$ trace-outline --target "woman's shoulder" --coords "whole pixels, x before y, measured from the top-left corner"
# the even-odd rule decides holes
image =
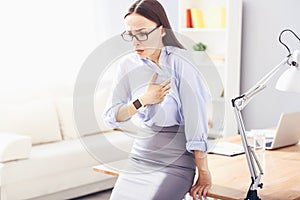
[[[183,62],[183,63],[187,62],[192,64],[193,66],[194,64],[193,52],[189,50],[176,47],[172,46],[167,46],[166,48],[167,54],[168,54],[176,61]]]
[[[183,67],[187,69],[188,68],[198,68],[195,66],[197,66],[194,60],[193,53],[193,52],[188,50],[176,47],[170,46],[169,45],[166,49],[167,53],[171,58],[174,62],[176,66],[177,69],[182,69]]]
[[[188,50],[174,46],[165,46],[164,48],[167,54],[170,55],[178,56],[179,55],[188,55],[190,52]]]

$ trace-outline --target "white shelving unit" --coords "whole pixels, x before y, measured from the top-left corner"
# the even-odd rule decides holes
[[[179,0],[179,33],[192,39],[195,43],[202,42],[207,46],[207,53],[213,62],[221,77],[224,88],[224,97],[213,97],[213,108],[218,109],[220,104],[225,105],[225,116],[222,131],[218,128],[217,132],[221,132],[223,137],[231,136],[237,134],[237,126],[236,121],[231,103],[232,98],[239,95],[240,87],[240,66],[241,44],[242,10],[242,1],[226,0]],[[226,24],[225,28],[212,27],[206,28],[186,28],[186,9],[197,8],[203,10],[204,20],[204,24],[207,19],[205,12],[212,7],[225,7],[226,11]],[[213,121],[213,125],[210,131],[213,135],[216,130],[213,126],[219,122]],[[216,77],[208,77],[213,79]],[[219,123],[217,126],[220,127]]]

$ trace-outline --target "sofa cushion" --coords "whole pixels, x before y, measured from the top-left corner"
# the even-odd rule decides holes
[[[92,171],[92,166],[104,163],[108,163],[127,158],[132,146],[133,140],[130,136],[121,132],[113,131],[115,132],[97,134],[84,137],[87,141],[83,141],[79,139],[69,140],[41,145],[34,146],[31,151],[30,155],[30,159],[23,160],[22,162],[10,162],[6,163],[5,168],[6,174],[2,178],[4,184],[16,183],[22,181],[35,179],[40,177],[51,176],[60,173],[68,172],[83,168],[90,166],[90,170]]]
[[[82,121],[76,122],[74,115],[73,98],[64,98],[56,101],[56,105],[58,114],[59,121],[62,135],[64,140],[73,139],[77,138],[80,136],[85,136],[97,133],[101,133],[105,132],[112,131],[112,128],[106,126],[103,121],[101,113],[104,112],[100,109],[102,106],[102,102],[100,101],[94,103],[99,104],[95,106],[95,113],[87,113],[87,116],[82,118]],[[76,101],[81,104],[84,110],[86,105],[94,102],[94,97],[84,96],[86,97],[77,97]],[[82,123],[80,132],[78,131],[76,123]],[[90,120],[91,117],[95,117],[97,122],[93,125],[93,120]],[[99,112],[96,111],[99,110]]]
[[[85,117],[80,122],[76,122],[74,115],[74,103],[73,105],[74,99],[72,98],[63,98],[56,101],[56,105],[62,134],[64,140],[77,138],[80,136],[92,135],[91,134],[108,132],[113,130],[111,127],[107,126],[103,119],[103,114],[107,101],[109,94],[109,88],[103,88],[97,91],[94,96],[88,96],[76,97],[76,101],[82,106],[82,109],[85,109],[85,106],[89,104],[93,104],[94,109],[94,113],[87,113]],[[82,130],[79,132],[77,129],[77,123],[83,123]],[[89,119],[93,116],[96,120],[96,124],[91,124],[95,121]]]
[[[59,121],[61,133],[64,140],[73,139],[78,137],[78,135],[74,118],[73,111],[73,99],[71,98],[64,98],[57,100],[55,103],[57,110]]]
[[[5,162],[15,160],[28,158],[29,156],[32,145],[31,142],[31,137],[27,136],[10,133],[0,133],[0,162]]]
[[[26,103],[10,104],[0,104],[0,132],[13,132],[19,134],[30,136],[32,140],[32,144],[39,144],[51,142],[58,141],[62,139],[60,131],[59,126],[57,115],[54,104],[50,101],[43,101],[39,100]]]

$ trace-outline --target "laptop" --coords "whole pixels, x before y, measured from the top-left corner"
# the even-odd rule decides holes
[[[266,137],[266,149],[271,150],[271,149],[275,149],[287,146],[296,144],[299,142],[300,136],[300,112],[294,112],[292,113],[282,113],[276,129],[270,130],[265,129]],[[255,131],[254,129],[250,132]]]

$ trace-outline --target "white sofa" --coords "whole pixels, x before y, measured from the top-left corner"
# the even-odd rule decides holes
[[[106,103],[105,95],[101,95],[95,102],[100,103],[94,107],[100,111],[96,113],[99,124],[100,130],[88,130],[79,137],[76,128],[73,115],[73,101],[72,96],[58,99],[48,98],[31,99],[23,102],[0,102],[0,174],[1,200],[36,199],[68,199],[103,190],[113,187],[115,182],[116,178],[102,173],[93,171],[92,167],[99,164],[109,164],[113,162],[126,159],[131,148],[133,139],[123,132],[117,130],[113,130],[105,126],[102,120],[101,115],[103,108]]]

